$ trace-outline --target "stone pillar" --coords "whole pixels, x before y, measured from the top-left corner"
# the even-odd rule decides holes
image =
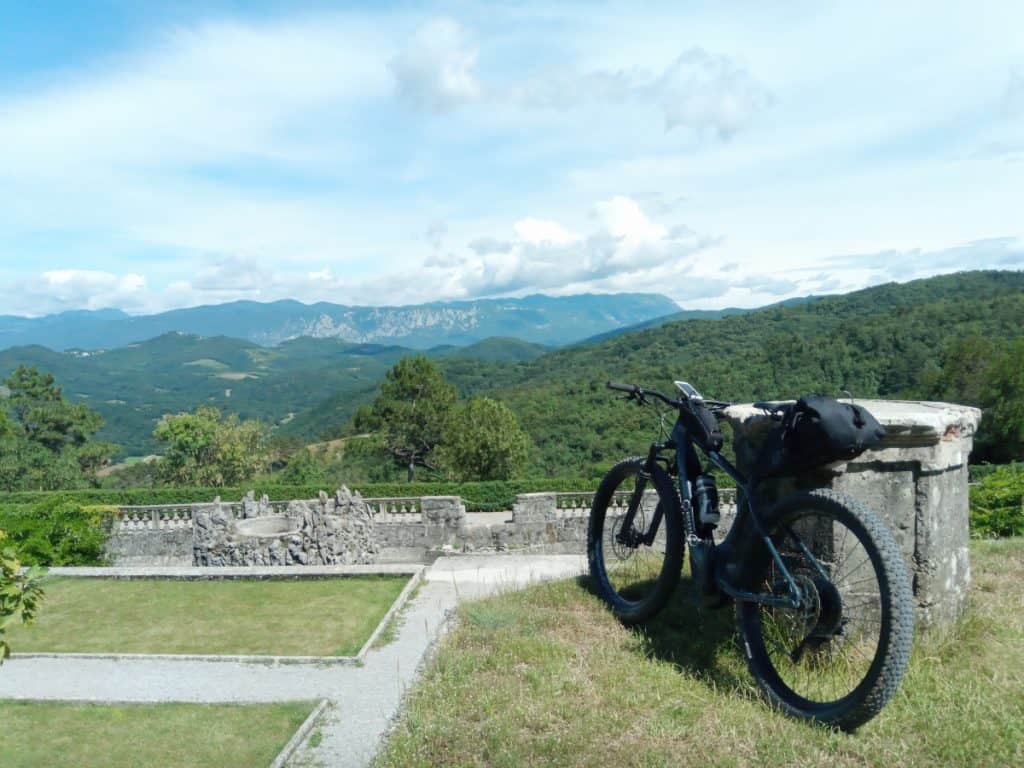
[[[557,503],[555,493],[530,493],[517,495],[513,508],[513,522],[517,524],[553,521],[557,519]]]
[[[968,512],[969,508],[967,461],[981,413],[978,409],[944,403],[868,400],[857,400],[885,426],[888,435],[879,447],[848,463],[762,483],[761,491],[768,499],[777,499],[797,489],[829,486],[869,505],[886,520],[901,548],[911,573],[919,623],[924,628],[948,626],[962,611],[970,578]],[[767,431],[776,424],[765,413],[746,404],[729,407],[725,414],[733,429],[737,464],[745,473],[750,466]]]
[[[437,496],[435,497],[421,497],[421,511],[423,522],[430,524],[441,524],[457,528],[464,524],[466,512],[459,496]]]

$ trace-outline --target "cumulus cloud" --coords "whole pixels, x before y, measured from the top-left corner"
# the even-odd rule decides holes
[[[143,310],[149,292],[145,276],[133,273],[119,275],[104,271],[76,269],[54,269],[26,278],[15,280],[7,290],[0,292],[0,299],[11,311],[28,315],[40,315],[75,309],[98,309],[114,307],[130,310]]]
[[[71,309],[116,307],[137,313],[241,299],[268,301],[285,298],[355,304],[401,304],[533,293],[564,294],[583,292],[648,291],[662,293],[684,304],[753,306],[795,296],[853,290],[886,281],[905,280],[968,268],[1024,269],[1024,243],[1013,237],[984,239],[942,249],[890,250],[817,259],[813,268],[797,268],[771,273],[757,272],[754,264],[730,262],[718,267],[706,254],[722,242],[716,237],[701,235],[682,225],[669,226],[652,220],[632,198],[619,196],[592,206],[593,229],[579,234],[550,219],[529,216],[511,224],[507,240],[472,239],[465,248],[446,251],[443,259],[428,255],[418,265],[355,280],[327,266],[317,269],[273,268],[245,256],[206,257],[193,267],[194,278],[176,281],[161,289],[152,288],[140,274],[70,269],[52,270],[0,287],[0,304],[14,314],[39,315]]]
[[[474,296],[537,291],[561,292],[571,289],[602,288],[602,282],[612,278],[642,280],[645,274],[666,264],[685,265],[690,257],[716,243],[714,238],[700,235],[684,227],[668,228],[650,219],[635,201],[625,196],[617,196],[594,205],[591,216],[596,226],[586,234],[576,233],[555,221],[534,217],[520,219],[512,226],[513,234],[508,240],[475,240],[470,243],[469,252],[448,278],[448,284],[457,286],[461,295]]]
[[[567,109],[584,104],[616,104],[629,101],[656,104],[662,109],[666,130],[685,128],[729,138],[762,111],[771,101],[768,89],[734,59],[695,47],[685,50],[661,72],[641,68],[581,71],[567,66],[524,77],[506,86],[487,85],[479,80],[475,71],[479,52],[469,32],[452,19],[435,19],[421,26],[390,64],[399,98],[413,107],[439,112],[480,101],[511,104],[524,109]]]
[[[659,78],[655,87],[664,112],[666,129],[683,127],[714,131],[721,138],[731,137],[770,103],[768,91],[748,71],[726,56],[714,55],[699,48],[693,48],[680,55]]]
[[[460,248],[444,249],[425,243],[428,252],[418,265],[355,280],[335,273],[329,266],[316,270],[269,266],[267,262],[246,255],[205,256],[191,268],[192,278],[175,281],[162,290],[151,290],[140,276],[70,270],[47,272],[17,289],[31,297],[27,302],[0,290],[0,299],[19,312],[39,314],[65,308],[117,306],[140,312],[245,298],[264,301],[285,298],[356,303],[402,303],[540,292],[564,293],[588,290],[635,290],[639,285],[681,296],[710,295],[723,289],[721,281],[689,282],[666,291],[665,281],[690,272],[694,257],[718,241],[679,225],[669,226],[652,220],[636,201],[623,195],[595,203],[589,217],[594,226],[582,234],[553,219],[529,215],[511,223],[507,239],[477,238]],[[430,231],[439,239],[447,230],[434,226]]]
[[[439,112],[447,111],[457,106],[478,100],[482,94],[482,88],[476,77],[475,71],[478,52],[464,29],[452,19],[440,18],[431,21],[418,28],[401,52],[392,59],[390,65],[399,98],[413,106]]]

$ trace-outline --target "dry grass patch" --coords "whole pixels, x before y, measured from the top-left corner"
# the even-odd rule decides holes
[[[813,766],[1003,766],[1024,763],[1024,540],[977,542],[972,551],[975,576],[969,612],[951,635],[918,643],[903,688],[880,716],[852,736],[789,719],[771,710],[759,697],[735,643],[732,612],[699,609],[687,581],[665,614],[643,632],[623,629],[580,580],[546,585],[463,606],[459,623],[413,694],[401,722],[378,760],[383,766],[593,766],[665,766],[683,763],[723,766],[758,764]]]

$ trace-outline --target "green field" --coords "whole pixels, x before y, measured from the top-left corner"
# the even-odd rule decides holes
[[[6,768],[146,768],[217,766],[221,768],[246,768],[269,765],[313,709],[312,702],[265,705],[208,705],[186,704],[109,705],[0,701],[0,763]]]
[[[147,579],[125,580],[72,578],[54,578],[45,583],[45,598],[36,623],[28,629],[17,624],[9,628],[8,639],[15,652],[55,652],[343,656],[357,654],[408,581],[402,576],[290,580],[233,580],[199,581]]]
[[[900,766],[1024,766],[1024,539],[974,542],[972,549],[974,577],[969,610],[952,635],[918,642],[903,686],[880,716],[852,735],[792,720],[769,709],[759,698],[734,640],[731,612],[698,609],[684,581],[681,598],[644,633],[625,630],[578,581],[561,582],[463,605],[458,628],[447,638],[378,760],[381,766],[667,766],[671,765]]]

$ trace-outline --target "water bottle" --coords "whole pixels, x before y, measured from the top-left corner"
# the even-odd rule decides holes
[[[700,474],[694,484],[694,489],[697,523],[699,527],[705,527],[716,528],[720,520],[718,492],[714,477],[710,474]]]

